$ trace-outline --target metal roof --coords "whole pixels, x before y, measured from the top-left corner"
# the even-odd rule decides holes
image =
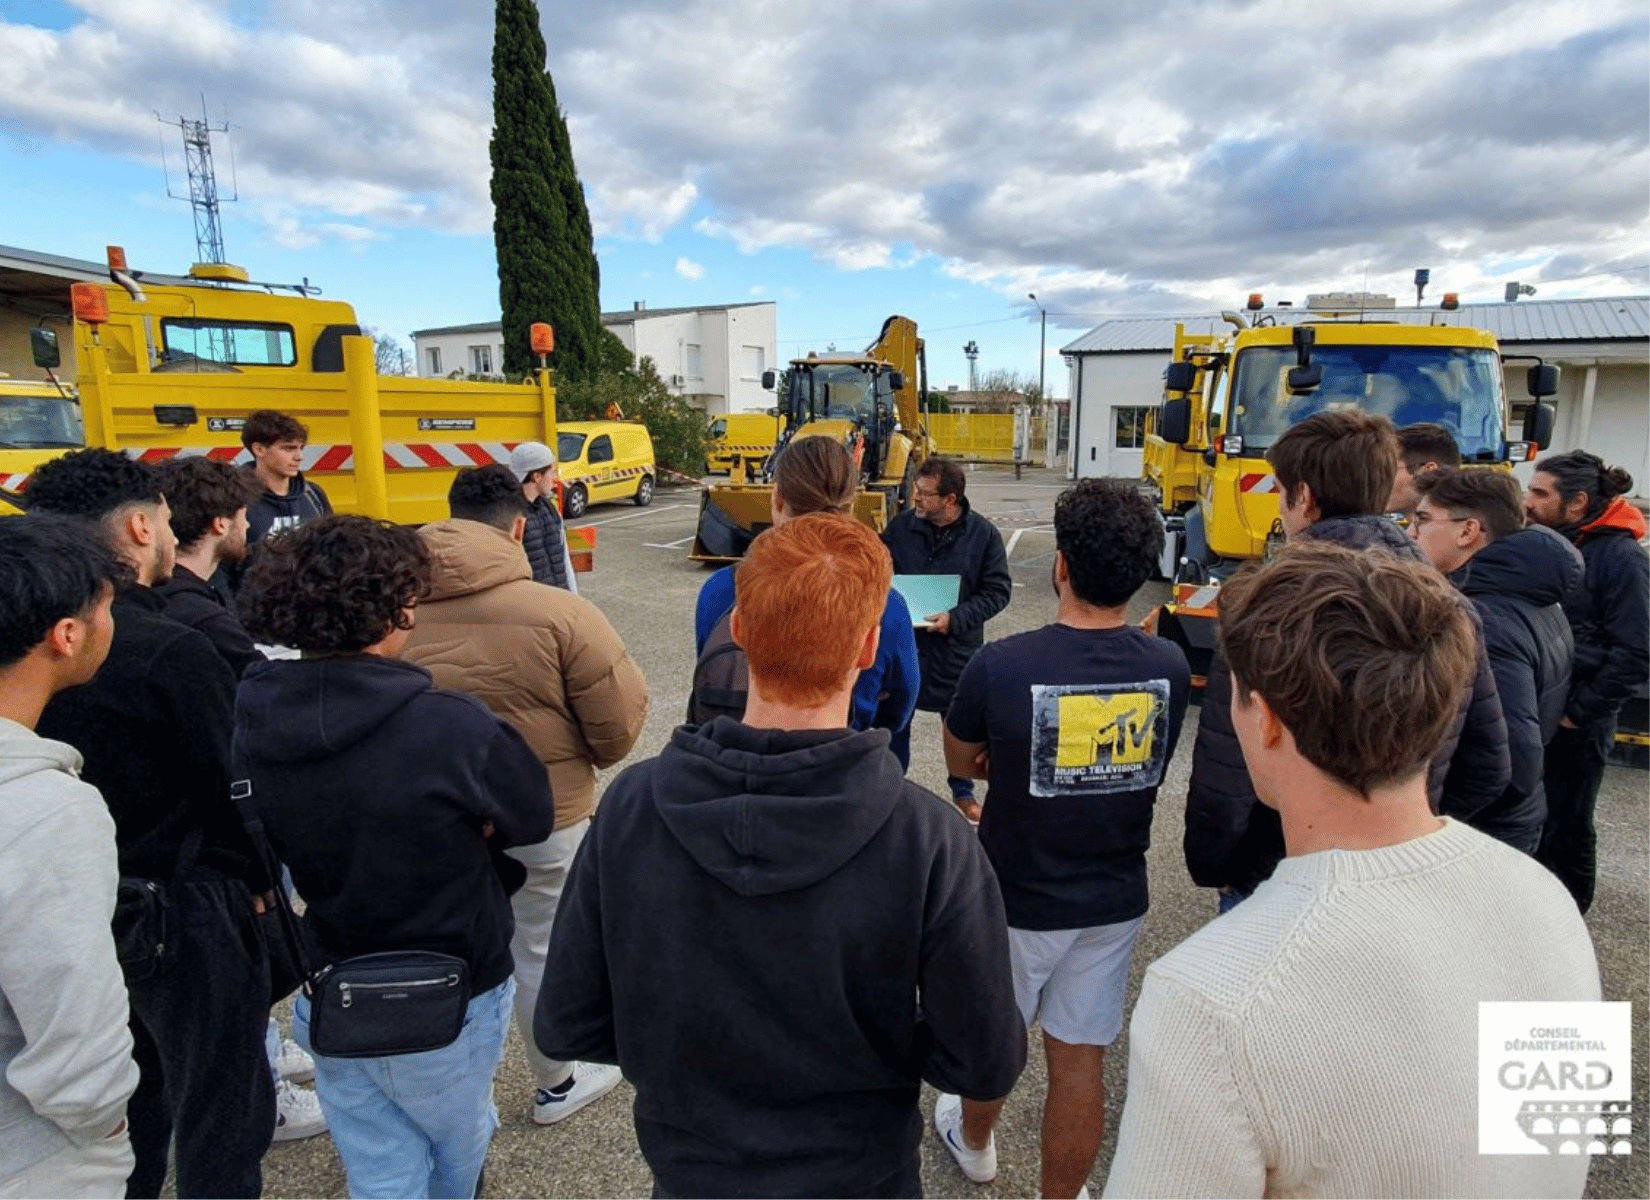
[[[1617,297],[1464,305],[1451,313],[1434,308],[1369,309],[1367,316],[1372,321],[1461,326],[1487,330],[1504,345],[1543,343],[1645,341],[1650,338],[1650,296]],[[1185,325],[1188,333],[1205,334],[1232,329],[1216,314],[1194,314],[1111,319],[1061,348],[1068,355],[1171,351],[1177,322]],[[1315,315],[1303,308],[1267,308],[1266,315],[1286,324],[1297,323]]]

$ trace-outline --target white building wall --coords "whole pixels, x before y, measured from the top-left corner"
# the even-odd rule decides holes
[[[1119,408],[1156,406],[1162,399],[1162,372],[1168,361],[1167,353],[1148,354],[1078,355],[1070,374],[1074,409],[1068,477],[1140,478],[1143,464],[1143,450],[1116,446]]]

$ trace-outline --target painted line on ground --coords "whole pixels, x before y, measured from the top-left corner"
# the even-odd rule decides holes
[[[1005,552],[1005,557],[1011,558],[1021,536],[1027,532],[1053,532],[1053,526],[1048,525],[1015,529],[1008,541]]]
[[[670,550],[679,550],[691,544],[695,540],[695,535],[691,535],[670,543],[661,544],[655,543],[642,543],[645,548],[656,548]]]
[[[580,525],[569,525],[568,528],[586,528],[605,525],[690,507],[686,505],[677,504],[648,509],[618,517],[609,518],[602,520],[584,523]]]

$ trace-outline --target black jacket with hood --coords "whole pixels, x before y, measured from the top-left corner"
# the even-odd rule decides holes
[[[919,628],[915,634],[921,679],[917,708],[943,713],[950,703],[963,670],[984,641],[984,624],[1008,606],[1012,595],[1012,582],[1003,541],[996,527],[974,511],[964,497],[961,517],[941,529],[909,509],[897,516],[882,534],[897,574],[947,574],[960,576],[959,602],[950,612],[950,628],[946,635]]]
[[[1013,995],[1003,904],[992,869],[971,829],[948,804],[904,779],[884,732],[758,730],[723,716],[700,728],[680,727],[660,756],[628,768],[610,785],[574,864],[556,921],[535,1023],[536,1045],[552,1059],[617,1062],[636,1088],[635,1121],[639,1143],[664,1195],[904,1196],[919,1194],[920,1083],[980,1100],[1006,1095],[1024,1066],[1027,1038]]]
[[[1233,887],[1246,893],[1268,878],[1285,853],[1279,814],[1257,799],[1231,719],[1230,670],[1217,648],[1211,664],[1200,717],[1187,796],[1183,850],[1191,877],[1201,887]],[[1474,815],[1500,799],[1511,778],[1507,732],[1489,660],[1481,637],[1474,682],[1428,769],[1428,790],[1433,809],[1473,825]],[[1357,549],[1381,549],[1402,558],[1425,561],[1416,543],[1387,516],[1368,515],[1320,519],[1301,535]]]
[[[179,565],[168,582],[154,589],[164,599],[166,615],[173,620],[197,630],[207,637],[238,679],[250,665],[266,658],[258,649],[234,612],[228,607],[222,594],[210,583],[203,580],[187,568]]]
[[[265,487],[261,495],[248,506],[248,541],[255,544],[270,533],[294,527],[330,514],[334,511],[323,489],[299,473],[289,481],[286,495],[278,495]]]
[[[1646,515],[1618,496],[1593,520],[1579,528],[1561,530],[1578,546],[1585,564],[1584,582],[1563,601],[1576,643],[1571,692],[1566,715],[1581,728],[1597,728],[1614,719],[1624,701],[1643,694],[1650,669],[1650,561],[1641,542],[1647,531]]]
[[[1573,638],[1560,602],[1581,581],[1583,566],[1581,556],[1559,533],[1534,525],[1487,545],[1449,577],[1478,610],[1507,729],[1512,778],[1501,797],[1471,818],[1477,829],[1532,851],[1546,820],[1546,804],[1542,784],[1544,747],[1557,730],[1569,693]]]
[[[450,954],[469,963],[473,995],[502,983],[511,973],[513,920],[508,894],[522,883],[523,869],[501,850],[544,840],[551,833],[553,814],[545,768],[520,735],[471,697],[434,687],[428,671],[398,660],[360,655],[257,663],[247,671],[237,693],[232,763],[268,833],[269,841],[307,904],[304,917],[325,963],[381,951],[418,949]]]

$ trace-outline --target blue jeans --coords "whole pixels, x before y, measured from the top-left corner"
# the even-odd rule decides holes
[[[461,1200],[472,1196],[498,1120],[492,1097],[492,1079],[503,1055],[514,995],[513,979],[471,999],[461,1033],[453,1044],[435,1051],[376,1058],[348,1059],[315,1055],[315,1086],[331,1135],[345,1166],[352,1198],[401,1197]],[[294,1002],[294,1039],[310,1053],[308,999],[300,993]]]

